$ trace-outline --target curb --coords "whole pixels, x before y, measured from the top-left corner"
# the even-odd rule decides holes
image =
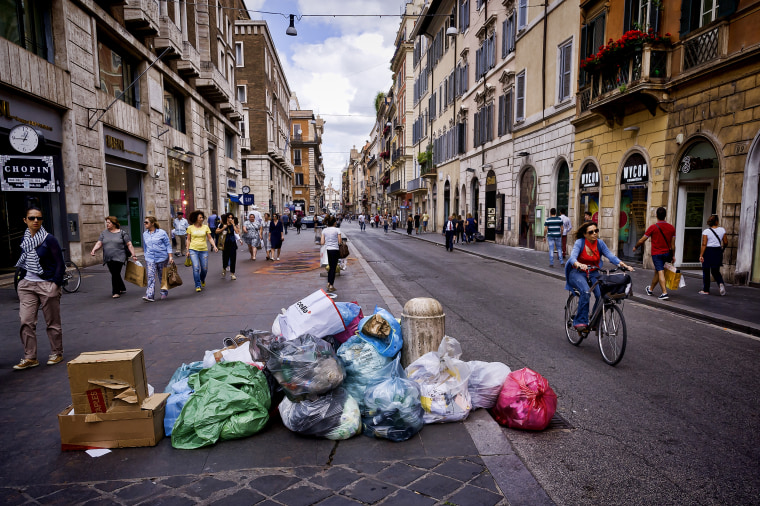
[[[751,335],[760,338],[760,326],[746,321],[709,312],[699,311],[680,304],[671,302],[665,303],[646,297],[634,294],[631,300],[641,304],[689,317],[694,319]],[[560,280],[565,280],[564,275],[554,273],[541,268],[520,263],[482,253],[461,249],[456,250],[470,255],[499,262]],[[443,247],[443,245],[427,238],[411,235],[412,238]],[[405,235],[395,231],[396,234]]]

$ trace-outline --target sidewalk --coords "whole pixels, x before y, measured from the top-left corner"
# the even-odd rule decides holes
[[[360,435],[344,442],[302,437],[287,430],[276,414],[261,434],[195,450],[175,450],[166,437],[156,447],[118,449],[96,459],[81,451],[61,452],[56,415],[70,403],[66,365],[42,366],[26,371],[11,370],[23,351],[17,336],[18,306],[12,288],[0,290],[0,318],[9,323],[0,344],[0,495],[7,504],[274,504],[286,505],[431,504],[486,505],[553,504],[513,450],[503,431],[483,409],[472,413],[466,422],[425,426],[421,432],[407,442],[395,443]],[[142,301],[143,290],[130,284],[122,299],[110,298],[110,276],[103,266],[85,268],[79,293],[62,295],[65,362],[88,350],[144,348],[148,381],[160,392],[178,365],[202,359],[205,350],[220,348],[223,338],[245,328],[268,329],[279,310],[327,284],[319,274],[319,248],[315,244],[312,230],[298,235],[291,231],[286,237],[280,262],[251,261],[242,247],[238,253],[237,280],[221,279],[221,254],[210,255],[206,290],[194,293],[191,269],[179,266],[184,285],[170,291],[169,299],[148,304]],[[407,301],[397,301],[362,258],[358,247],[352,247],[349,268],[335,281],[339,301],[357,301],[368,314],[376,304],[396,312]],[[42,323],[38,328],[39,356],[46,357],[49,350]]]
[[[630,273],[634,283],[634,301],[756,336],[760,336],[760,290],[744,286],[727,285],[727,296],[720,298],[716,284],[712,283],[711,295],[707,296],[697,294],[702,288],[702,276],[700,271],[685,271],[683,275],[687,286],[676,291],[669,292],[670,300],[660,301],[655,297],[646,296],[644,289],[651,281],[654,274],[653,270],[646,269],[640,264],[633,264],[636,272]],[[558,288],[564,288],[564,272],[555,255],[555,268],[549,268],[548,253],[525,248],[505,246],[490,242],[477,242],[469,244],[455,244],[455,253],[462,252],[479,257],[501,262],[562,280],[563,285],[558,284]],[[419,235],[413,233],[412,238],[429,242],[444,247],[445,239],[442,234],[431,232]],[[406,230],[395,230],[394,233],[406,236]],[[654,292],[659,295],[659,287]]]

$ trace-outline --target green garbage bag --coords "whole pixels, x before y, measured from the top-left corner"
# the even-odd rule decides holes
[[[188,400],[174,425],[171,437],[173,447],[180,449],[194,449],[213,444],[220,440],[227,440],[251,436],[261,430],[268,421],[271,401],[269,388],[264,374],[256,368],[245,363],[236,361],[219,363],[190,376],[187,383],[195,392]]]

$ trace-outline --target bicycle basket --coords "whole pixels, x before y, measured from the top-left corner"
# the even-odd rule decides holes
[[[626,274],[612,274],[608,275],[603,274],[599,275],[601,280],[600,287],[602,295],[606,295],[613,299],[622,299],[630,297],[632,294],[632,283],[630,275]]]

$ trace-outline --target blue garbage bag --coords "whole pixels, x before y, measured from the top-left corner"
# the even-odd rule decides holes
[[[188,364],[183,363],[174,373],[168,383],[163,393],[172,393],[172,385],[181,380],[188,377],[193,374],[199,372],[203,369],[203,365],[202,361],[198,361]]]
[[[367,387],[364,396],[364,409],[362,413],[362,418],[365,435],[388,439],[397,442],[409,439],[422,429],[424,422],[424,410],[421,403],[420,390],[418,384],[413,380],[407,379],[405,371],[401,366],[399,356],[378,374],[381,378]]]
[[[179,417],[182,409],[194,391],[188,386],[188,378],[184,378],[174,383],[171,387],[171,394],[167,400],[165,410],[164,426],[165,430],[165,434],[167,437],[171,436],[174,424]]]
[[[403,344],[401,327],[399,322],[395,319],[391,313],[385,309],[376,306],[373,314],[360,320],[358,335],[359,335],[374,346],[381,355],[393,358],[401,349]],[[363,330],[364,326],[374,315],[378,315],[388,322],[391,328],[391,333],[387,338],[383,339],[368,335]]]
[[[367,386],[374,381],[383,377],[378,375],[392,359],[381,355],[374,346],[359,335],[354,335],[339,347],[337,354],[346,369],[346,377],[342,385],[354,399],[358,402],[360,409],[363,409],[363,400]]]

